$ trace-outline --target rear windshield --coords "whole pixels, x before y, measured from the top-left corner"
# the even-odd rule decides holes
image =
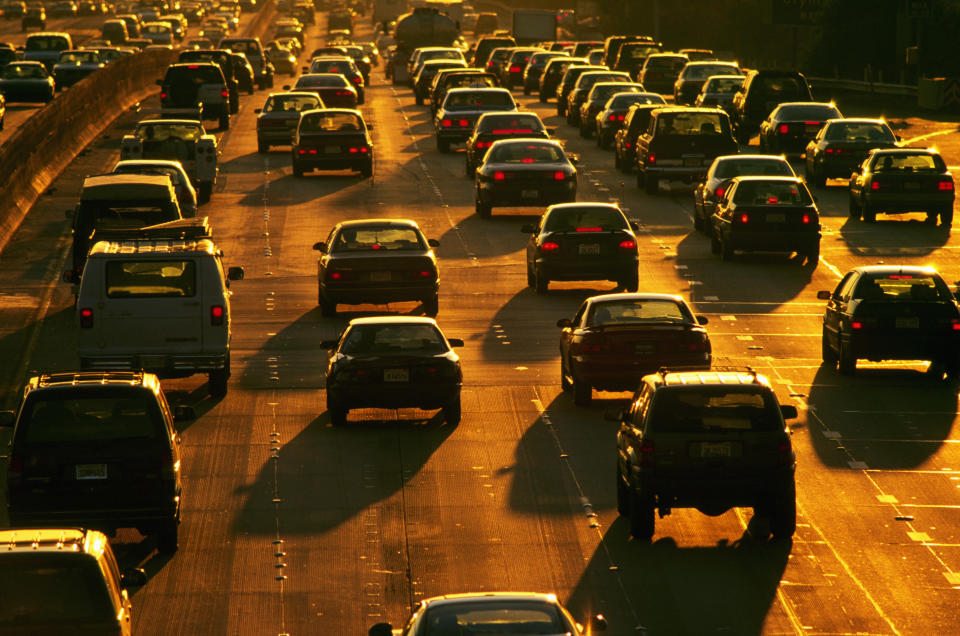
[[[488,108],[493,108],[497,109],[508,108],[512,109],[515,107],[512,96],[508,93],[499,91],[493,92],[468,92],[448,94],[443,106],[444,110],[458,111],[461,110],[474,110]]]
[[[490,76],[472,75],[457,75],[448,80],[446,84],[448,88],[465,87],[495,87],[495,81]]]
[[[662,135],[671,135],[692,136],[709,134],[710,135],[720,135],[726,127],[719,113],[707,112],[678,112],[676,113],[664,113],[659,116],[657,123],[657,134]]]
[[[832,105],[799,104],[797,105],[781,105],[777,111],[777,116],[779,120],[787,120],[791,119],[800,120],[809,120],[822,121],[833,118],[837,118],[841,116],[839,111]]]
[[[95,229],[100,233],[111,230],[129,230],[157,224],[177,219],[176,208],[171,206],[148,205],[143,202],[124,202],[120,201],[112,202],[87,202],[81,202],[77,216],[77,235],[82,236],[89,236],[89,231]]]
[[[799,78],[790,76],[776,77],[768,77],[758,76],[751,84],[750,91],[775,96],[781,100],[788,100],[794,97],[809,97],[805,82]]]
[[[233,40],[225,40],[220,43],[223,48],[228,48],[235,52],[246,54],[248,56],[261,56],[261,49],[255,41]]]
[[[734,202],[740,205],[770,205],[805,206],[812,204],[812,199],[806,187],[799,183],[790,181],[751,181],[739,182],[734,197]]]
[[[877,172],[944,172],[946,168],[941,157],[928,154],[888,154],[886,155],[877,155],[874,159],[873,170]]]
[[[426,247],[417,231],[408,227],[384,226],[378,227],[342,228],[331,246],[331,252],[355,252],[410,250],[424,250]]]
[[[43,66],[35,65],[26,65],[10,64],[3,68],[2,75],[3,79],[44,79],[48,77],[48,74]]]
[[[661,104],[665,103],[662,97],[645,93],[629,93],[630,89],[620,89],[617,93],[627,93],[622,95],[614,94],[612,102],[607,105],[611,108],[624,109],[635,103],[644,104]]]
[[[95,51],[76,51],[61,53],[59,59],[59,63],[75,64],[90,63],[99,63],[99,54]]]
[[[136,131],[137,137],[144,142],[172,140],[182,140],[191,142],[195,141],[202,136],[201,130],[197,125],[191,124],[175,124],[163,123],[161,124],[143,124],[139,126]]]
[[[319,77],[302,77],[297,81],[296,88],[325,87],[344,87],[349,86],[349,82],[342,75],[332,74]]]
[[[508,143],[495,148],[490,157],[491,162],[516,163],[542,163],[563,161],[564,156],[561,150],[556,146],[545,144],[517,143]]]
[[[891,301],[918,300],[951,301],[950,291],[940,277],[926,275],[904,274],[887,274],[885,275],[866,275],[860,279],[853,293],[853,298],[869,300],[884,300]]]
[[[190,260],[163,261],[151,260],[126,260],[106,262],[106,293],[109,298],[182,297],[192,297],[196,295],[196,274],[194,261]]]
[[[646,44],[632,44],[628,43],[623,45],[618,53],[618,60],[633,59],[644,59],[652,54],[659,53],[660,49],[658,46]]]
[[[717,178],[726,179],[738,176],[795,176],[787,161],[780,159],[765,159],[757,158],[743,159],[735,158],[719,162],[713,175]]]
[[[895,142],[895,137],[887,126],[881,123],[859,122],[837,122],[829,125],[824,134],[825,138],[830,141],[871,142]]]
[[[492,132],[495,134],[517,134],[539,132],[543,131],[544,127],[540,119],[535,115],[519,115],[511,113],[507,114],[485,115],[478,124],[478,130],[485,132]]]
[[[262,111],[266,112],[301,111],[317,108],[321,105],[319,98],[313,95],[274,95],[269,98]]]
[[[59,36],[31,36],[27,38],[25,45],[25,50],[30,51],[61,51],[69,49],[69,43],[66,38]]]
[[[601,326],[615,324],[677,323],[694,323],[692,315],[676,302],[671,300],[657,300],[633,300],[613,301],[594,304],[588,319],[590,326]]]
[[[129,439],[157,439],[162,431],[162,417],[156,402],[151,396],[137,396],[136,392],[105,389],[82,396],[51,395],[28,400],[23,409],[18,426],[18,433],[22,432],[22,442],[34,444],[50,444],[68,442],[87,442]]]
[[[508,636],[515,635],[548,635],[569,634],[570,630],[558,610],[552,605],[537,601],[505,601],[493,603],[479,603],[475,602],[447,603],[429,609],[424,616],[424,624],[431,626],[428,634],[483,634]]]
[[[224,84],[224,79],[221,71],[218,66],[210,65],[192,65],[185,67],[176,66],[168,68],[164,81],[167,84],[189,84],[193,85],[214,84]]]
[[[343,341],[341,351],[346,354],[372,354],[445,353],[448,349],[442,335],[435,326],[428,324],[384,324],[380,325],[355,325],[350,328]]]
[[[656,392],[651,406],[652,410],[649,421],[651,428],[660,432],[694,433],[707,432],[773,431],[784,429],[776,402],[771,393],[743,388],[698,386],[687,388],[665,388]]]
[[[739,68],[734,65],[713,64],[709,65],[702,65],[698,64],[685,67],[683,74],[684,79],[699,80],[704,80],[710,76],[719,75],[739,74]]]
[[[716,78],[708,80],[704,90],[705,92],[722,93],[735,93],[743,84],[743,78]]]
[[[679,72],[689,61],[687,57],[649,57],[645,64],[645,70],[666,70]]]
[[[580,231],[584,232],[597,231],[624,230],[629,228],[627,221],[623,214],[617,209],[605,207],[588,207],[584,208],[560,208],[551,210],[544,224],[544,231],[551,232],[559,232]]]
[[[423,62],[427,60],[446,59],[462,60],[463,56],[459,51],[447,50],[442,50],[438,51],[425,51],[421,53],[418,59],[418,62]]]
[[[602,84],[598,83],[591,90],[589,96],[592,101],[599,101],[606,102],[613,94],[624,92],[641,92],[641,87],[621,84],[615,84],[609,85],[605,83]]]
[[[0,619],[0,625],[20,627],[30,633],[31,625],[41,628],[60,625],[65,633],[69,633],[78,623],[99,620],[109,621],[115,614],[98,563],[92,558],[69,554],[26,553],[22,554],[5,554],[0,561]]]
[[[355,132],[364,130],[363,123],[359,116],[348,112],[333,112],[331,113],[311,113],[301,116],[301,120],[299,126],[300,132]]]
[[[311,64],[310,73],[344,73],[353,72],[352,62],[347,60],[316,60]]]

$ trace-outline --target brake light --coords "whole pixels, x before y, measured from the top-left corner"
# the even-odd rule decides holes
[[[914,276],[907,274],[893,274],[888,277],[892,280],[912,280]]]
[[[448,119],[443,119],[441,122],[441,126],[444,127],[448,127],[452,126],[452,121]]]
[[[779,126],[779,130],[780,134],[785,134],[789,132],[789,126],[786,124],[782,124]]]
[[[749,219],[749,218],[748,214],[743,213],[745,214],[741,214],[739,218],[739,223],[744,224],[748,223]]]
[[[480,141],[476,142],[476,149],[481,149],[488,148],[491,144],[492,146],[492,142],[484,142]]]
[[[345,276],[343,272],[339,271],[329,271],[327,275],[329,280],[338,281],[344,280]]]
[[[778,198],[776,197],[768,197],[766,201],[767,204],[773,205],[778,203]]]
[[[457,124],[461,127],[465,127],[469,125],[469,120],[464,119],[460,119]]]
[[[723,187],[718,187],[715,193],[716,198],[720,199],[721,198],[722,198],[725,192],[725,188]]]
[[[554,180],[561,181],[566,179],[567,177],[566,173],[562,171],[556,171],[554,174]]]
[[[522,68],[518,66],[515,65],[510,67],[510,72],[513,73],[517,73],[522,72]]]
[[[522,160],[521,158],[521,163],[530,164],[534,163],[536,161],[532,158],[523,158]]]
[[[871,190],[875,191],[880,190],[880,183],[877,181],[872,181],[871,186]]]
[[[630,148],[632,147],[632,143],[630,142],[625,142],[625,147],[629,149]]]
[[[653,441],[651,440],[643,439],[638,447],[639,455],[638,460],[640,466],[653,466],[655,463],[655,450]]]
[[[580,227],[576,228],[576,232],[598,232],[602,231],[602,227],[597,227],[594,226],[590,227]]]
[[[496,171],[493,176],[494,180],[498,181],[502,181],[505,180],[505,173],[501,171]]]
[[[852,321],[851,324],[851,328],[855,330],[859,330],[863,328],[863,323],[860,321]]]
[[[223,325],[224,321],[225,313],[224,307],[220,305],[213,305],[210,309],[210,318],[212,326],[218,326]]]
[[[954,191],[954,183],[951,178],[951,180],[943,180],[938,183],[938,191]]]
[[[540,244],[540,251],[545,252],[552,252],[558,250],[560,246],[556,242],[548,241]]]
[[[221,92],[221,96],[225,98],[228,98],[229,96],[229,91],[227,90],[222,90]]]
[[[614,122],[612,121],[617,121],[617,115],[613,114],[612,114],[608,116],[608,121]]]
[[[420,278],[429,278],[433,275],[432,271],[428,270],[421,270],[416,273],[416,275]]]
[[[635,241],[631,239],[625,239],[618,244],[619,248],[624,249],[632,250],[636,249],[637,245]]]
[[[655,154],[650,154],[648,155],[647,162],[652,164],[656,162],[656,158]]]
[[[951,329],[955,331],[960,331],[960,320],[956,319],[952,319],[951,322]]]
[[[809,214],[804,214],[802,217],[802,223],[804,224],[808,224],[811,222],[811,218]]]
[[[808,126],[814,126],[814,125],[818,126],[822,124],[822,122],[820,121],[805,121],[804,124]]]
[[[162,99],[167,99],[168,97],[167,93],[163,92],[161,92],[160,97]]]
[[[80,328],[93,328],[93,308],[81,308],[80,311]]]
[[[188,69],[193,70],[199,69],[200,68],[199,65],[188,65]]]
[[[793,459],[792,443],[789,438],[787,438],[779,443],[776,450],[781,459],[782,459],[787,463],[791,463]]]
[[[616,117],[617,121],[625,121],[625,114],[617,114]]]
[[[362,83],[362,76],[358,76],[353,78],[355,83],[359,84]]]
[[[349,96],[353,94],[351,91],[338,90],[336,93],[337,96]]]

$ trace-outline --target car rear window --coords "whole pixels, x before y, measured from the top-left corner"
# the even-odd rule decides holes
[[[263,112],[302,111],[322,107],[319,98],[313,95],[276,95],[270,97],[264,107]]]
[[[858,283],[852,298],[868,300],[885,300],[890,301],[919,300],[947,301],[951,300],[951,295],[945,283],[939,277],[898,273],[883,275],[865,275]]]
[[[739,68],[735,65],[698,65],[688,66],[683,71],[684,79],[698,80],[702,80],[715,75],[721,75],[738,74]]]
[[[300,89],[304,88],[319,87],[348,87],[349,83],[344,76],[336,74],[329,74],[325,76],[315,77],[302,77],[297,81],[296,88]]]
[[[202,134],[200,129],[197,125],[189,124],[176,124],[163,123],[159,124],[143,124],[139,126],[136,131],[138,138],[144,142],[158,142],[173,139],[178,139],[192,142],[197,140]]]
[[[664,135],[694,136],[699,135],[717,135],[722,133],[726,127],[719,113],[709,112],[679,112],[675,113],[662,113],[657,122],[657,134]]]
[[[162,429],[162,416],[153,397],[138,396],[129,392],[108,389],[81,396],[46,395],[27,400],[25,404],[18,423],[18,433],[22,429],[22,437],[17,440],[30,444],[48,444],[68,442],[86,442],[128,439],[157,439]]]
[[[219,67],[212,65],[198,65],[180,66],[169,67],[163,82],[169,84],[190,84],[194,85],[211,84],[224,84],[224,79]]]
[[[342,352],[348,354],[378,354],[401,353],[445,353],[448,349],[442,335],[435,326],[428,324],[368,324],[352,326],[344,338],[341,348]]]
[[[311,64],[310,73],[344,73],[353,72],[351,61],[343,60],[316,60]]]
[[[830,124],[824,134],[825,138],[829,141],[870,142],[891,142],[895,141],[893,134],[885,124],[868,122],[837,122]]]
[[[492,132],[496,134],[515,134],[539,132],[545,129],[540,119],[535,115],[520,115],[513,113],[508,114],[488,114],[483,116],[478,124],[478,130],[485,132]]]
[[[770,77],[759,76],[751,83],[751,92],[755,92],[767,95],[775,96],[781,100],[788,100],[793,97],[808,97],[808,92],[805,82],[799,78],[790,76]]]
[[[563,207],[551,210],[544,223],[544,231],[551,232],[561,232],[580,231],[584,232],[597,231],[624,230],[629,228],[627,220],[618,209],[602,207],[570,208]]]
[[[633,59],[644,59],[652,54],[659,53],[660,47],[654,45],[644,44],[631,44],[627,43],[622,46],[618,54],[618,60]]]
[[[605,82],[601,83],[597,82],[591,89],[589,96],[591,101],[600,101],[605,102],[613,95],[620,92],[642,92],[641,87],[623,83],[608,84]]]
[[[771,205],[804,206],[812,204],[812,200],[808,190],[802,184],[791,181],[755,181],[751,180],[739,183],[734,196],[734,202],[740,205]]]
[[[717,78],[708,80],[706,85],[705,92],[724,93],[735,93],[743,84],[743,78]]]
[[[521,601],[504,601],[498,602],[445,604],[440,607],[431,608],[424,617],[425,624],[430,626],[427,633],[446,634],[460,633],[481,634],[500,634],[549,635],[570,633],[557,609],[544,603]]]
[[[172,260],[168,261],[148,260],[125,260],[106,262],[106,294],[110,298],[192,297],[196,295],[196,274],[194,260]]]
[[[503,144],[493,150],[491,157],[491,162],[516,163],[549,163],[562,161],[564,156],[561,150],[556,146],[545,144],[519,143]]]
[[[823,121],[827,119],[837,118],[841,116],[840,112],[832,105],[781,105],[777,111],[777,118],[782,121],[791,119],[800,120],[812,120]]]
[[[676,323],[693,323],[693,317],[676,302],[671,300],[661,300],[657,299],[645,300],[627,300],[596,303],[592,307],[588,322],[591,326],[604,326],[614,324]]]
[[[789,164],[785,160],[778,158],[772,158],[768,159],[756,158],[743,159],[739,158],[732,158],[718,163],[714,177],[722,179],[726,179],[738,176],[795,176]]]
[[[44,79],[48,77],[48,74],[42,65],[28,65],[10,64],[3,68],[2,75],[3,79]]]
[[[65,52],[60,54],[59,63],[75,64],[90,63],[95,63],[99,62],[99,54],[95,51],[78,51],[74,52]]]
[[[301,132],[355,132],[362,131],[364,127],[362,119],[353,113],[347,112],[321,112],[319,113],[309,113],[302,116],[299,126]]]
[[[424,250],[426,247],[417,231],[408,227],[384,226],[378,227],[342,228],[331,247],[333,252],[352,251],[364,251]]]
[[[58,36],[44,36],[34,35],[27,38],[25,45],[25,51],[61,51],[69,49],[69,43],[66,38]]]
[[[877,172],[942,172],[947,169],[941,157],[928,154],[887,154],[885,155],[877,155],[874,159],[873,170]]]
[[[80,622],[111,619],[115,613],[98,565],[94,559],[73,554],[51,554],[27,553],[23,554],[4,554],[0,561],[0,625],[18,627],[30,632],[30,627],[47,628],[53,625],[60,625],[65,633],[69,633]]]
[[[442,107],[446,110],[458,111],[459,110],[473,110],[487,108],[514,108],[515,106],[512,96],[508,93],[499,91],[491,92],[483,91],[471,92],[467,92],[450,94],[449,93]]]
[[[646,70],[669,71],[674,71],[679,72],[689,61],[687,57],[674,56],[664,57],[656,56],[652,56],[647,58],[644,68]]]
[[[669,433],[710,433],[782,430],[783,426],[776,403],[771,393],[751,389],[704,386],[663,388],[655,393],[648,421],[652,430]]]

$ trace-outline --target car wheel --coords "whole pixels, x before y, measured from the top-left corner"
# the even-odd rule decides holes
[[[821,188],[825,188],[827,179],[825,175],[823,175],[821,170],[817,170],[814,164],[814,167],[810,176],[810,182],[814,187]]]
[[[451,426],[457,426],[461,420],[461,403],[460,394],[458,393],[447,405],[442,408],[442,413],[444,421]]]
[[[940,226],[948,229],[952,226],[953,216],[954,214],[952,205],[944,207],[939,213]]]
[[[628,517],[630,513],[630,491],[622,478],[618,465],[617,472],[617,484],[616,488],[617,498],[617,510],[620,516]]]
[[[876,211],[870,203],[866,201],[864,201],[861,212],[863,221],[869,223],[875,223],[876,219]]]
[[[734,251],[728,242],[721,239],[720,242],[720,252],[721,260],[726,261],[732,261],[734,257]]]
[[[549,283],[549,279],[542,270],[535,270],[535,292],[539,295],[545,295],[548,291]]]
[[[839,349],[838,360],[838,369],[840,374],[847,375],[854,375],[856,371],[856,365],[857,359],[850,344],[846,344],[841,341]]]
[[[536,283],[536,279],[533,270],[528,263],[526,270],[527,284],[528,287],[534,288]]]
[[[560,383],[562,391],[568,392],[573,389],[573,384],[569,381],[566,368],[563,362],[563,358],[561,356],[560,365]]]
[[[323,317],[332,317],[337,315],[337,303],[331,301],[321,295],[318,303]]]
[[[247,92],[248,95],[252,95],[256,94],[252,80],[248,87]]]
[[[721,253],[721,244],[718,236],[714,233],[711,237],[711,253],[717,255]]]
[[[415,96],[415,104],[421,107],[424,103],[424,99],[421,95],[417,94]]]
[[[199,185],[197,195],[198,203],[208,203],[210,200],[212,195],[213,183],[208,181],[206,182],[201,182]]]
[[[639,287],[639,272],[634,272],[618,283],[621,288],[626,292],[634,293],[638,291]]]
[[[301,165],[294,159],[292,166],[293,172],[293,176],[296,178],[300,178],[304,176],[304,171]]]
[[[530,95],[530,91],[528,87],[526,86],[524,86],[523,91],[523,95],[528,96],[526,95]]]
[[[269,144],[264,142],[258,142],[258,153],[263,154],[265,154],[269,152]]]
[[[578,380],[576,376],[573,377],[572,387],[574,396],[574,404],[578,406],[590,406],[592,402],[592,386],[580,380]]]
[[[450,150],[450,144],[448,140],[442,139],[439,137],[437,137],[436,142],[437,149],[442,153],[448,153]]]
[[[630,524],[631,534],[635,540],[648,541],[653,537],[655,530],[655,506],[652,498],[643,496],[630,491]]]
[[[848,198],[848,214],[849,218],[859,220],[861,217],[861,210],[860,206],[852,194]]]
[[[344,407],[336,398],[331,396],[331,393],[328,389],[326,403],[327,407],[327,411],[329,415],[331,424],[338,427],[346,425],[349,409]]]
[[[477,198],[475,203],[475,207],[477,215],[485,219],[490,218],[492,213],[492,205],[487,204],[483,202],[481,198]]]
[[[807,265],[814,267],[818,264],[819,260],[820,252],[820,245],[818,241],[817,243],[813,245],[806,251],[806,255]]]
[[[157,532],[156,538],[158,551],[163,554],[170,554],[174,553],[178,550],[179,520],[175,518],[164,523]]]
[[[699,207],[695,205],[694,214],[694,226],[695,230],[705,234],[705,225],[703,217]]]
[[[373,165],[372,160],[362,166],[360,170],[362,177],[367,178],[371,177],[373,173]]]
[[[543,94],[541,93],[538,97],[538,101],[541,103],[546,103],[547,101],[547,97]]]
[[[792,537],[796,529],[796,500],[795,487],[785,488],[769,505],[771,533],[774,539],[786,539]]]
[[[644,179],[644,189],[646,194],[652,196],[657,194],[659,189],[659,178],[652,176],[646,176]]]
[[[830,344],[825,331],[824,333],[823,331],[821,345],[821,357],[824,364],[832,369],[836,368],[838,359],[836,354]]]
[[[428,317],[436,317],[439,310],[439,302],[438,295],[434,293],[431,297],[423,299],[422,304],[424,312]]]

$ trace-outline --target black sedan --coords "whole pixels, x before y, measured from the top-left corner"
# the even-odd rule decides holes
[[[316,169],[329,170],[337,170],[348,169],[358,171],[365,177],[373,176],[373,143],[369,135],[369,129],[359,111],[350,109],[332,109],[303,110],[292,143],[292,164],[294,177],[302,177],[305,172]]]
[[[54,96],[54,79],[47,70],[43,63],[34,61],[20,61],[7,64],[0,72],[0,94],[4,95],[8,103],[17,102],[50,102]]]
[[[476,213],[483,218],[489,218],[494,206],[541,206],[558,203],[575,201],[577,188],[577,170],[559,143],[551,140],[521,139],[496,140],[489,150],[482,165],[476,170],[475,191]]]
[[[725,155],[715,158],[708,171],[705,179],[696,186],[694,192],[694,223],[695,229],[709,235],[712,230],[710,220],[715,210],[717,202],[722,198],[732,179],[741,176],[778,176],[795,177],[796,175],[788,161],[783,156],[739,154],[735,155]]]
[[[849,217],[874,222],[878,213],[899,213],[917,211],[926,211],[928,223],[935,224],[939,215],[941,228],[949,229],[952,223],[955,191],[953,178],[940,154],[933,149],[873,149],[863,164],[855,169],[849,181]]]
[[[331,423],[337,426],[345,425],[350,408],[399,408],[442,409],[443,421],[456,426],[461,418],[460,396],[462,377],[459,357],[451,348],[464,345],[461,339],[447,339],[432,318],[380,316],[352,319],[338,341],[323,341],[322,345],[330,350],[326,380],[326,401]]]
[[[821,229],[818,208],[802,179],[795,177],[738,177],[733,179],[717,206],[712,218],[711,251],[726,260],[732,260],[735,250],[797,253],[799,257],[806,257],[807,266],[816,267],[820,252]]]
[[[483,113],[493,111],[517,111],[517,105],[509,90],[501,88],[456,88],[448,91],[442,104],[438,109],[434,120],[437,147],[440,152],[444,153],[449,151],[450,144],[463,142],[468,139],[477,120]]]
[[[439,278],[436,257],[432,248],[440,244],[434,239],[427,239],[414,221],[403,219],[366,219],[341,222],[333,228],[326,241],[316,243],[312,248],[321,254],[318,264],[318,303],[324,316],[336,315],[338,303],[374,303],[383,304],[406,301],[421,301],[426,315],[435,316],[438,311]]]
[[[572,319],[561,319],[556,323],[560,329],[561,388],[565,391],[573,391],[575,405],[590,405],[593,388],[610,391],[636,391],[642,377],[662,367],[697,369],[709,369],[712,358],[712,347],[704,326],[708,322],[705,316],[695,316],[681,296],[653,293],[622,293],[594,296],[585,300]]]
[[[631,92],[617,92],[610,96],[600,111],[594,118],[596,137],[598,146],[605,149],[610,147],[619,131],[625,124],[627,114],[631,106],[635,104],[647,104],[666,105],[665,101],[660,94],[645,92]]]
[[[641,94],[645,92],[641,85],[632,83],[608,82],[598,82],[593,85],[584,102],[580,104],[579,125],[580,136],[586,138],[592,137],[596,129],[596,117],[614,94],[627,93]]]
[[[844,118],[828,120],[815,138],[805,148],[805,175],[810,184],[819,187],[824,187],[828,178],[849,178],[854,168],[863,162],[870,150],[877,148],[896,148],[900,140],[893,132],[885,121],[881,119]]]
[[[538,294],[546,294],[550,280],[572,281],[593,280],[611,280],[626,291],[636,291],[639,284],[638,265],[639,257],[635,223],[631,223],[616,204],[595,202],[579,202],[553,205],[546,210],[537,224],[524,225],[520,231],[530,235],[526,249],[526,268],[528,285],[534,288]]]
[[[258,153],[266,153],[272,145],[286,145],[291,143],[297,129],[302,111],[324,108],[324,105],[315,93],[307,92],[285,92],[271,94],[262,108],[254,111],[258,115],[256,126],[257,133]]]
[[[341,75],[347,79],[349,83],[356,91],[358,103],[363,105],[364,99],[365,86],[364,77],[352,59],[346,56],[339,57],[331,56],[315,57],[311,61],[309,67],[305,68],[303,72],[313,74],[332,73]]]
[[[824,364],[848,375],[855,373],[858,359],[880,360],[930,360],[928,373],[939,380],[945,373],[953,379],[960,375],[960,309],[954,296],[938,272],[931,267],[890,265],[856,267],[844,276],[833,291],[819,291],[816,297],[828,301],[823,320],[822,343],[822,357]]]
[[[841,118],[843,116],[833,103],[803,102],[787,102],[778,105],[760,125],[759,142],[761,152],[774,154],[803,152],[809,142],[814,139],[827,120]]]
[[[640,103],[632,105],[628,108],[622,125],[614,135],[614,163],[616,168],[624,173],[631,173],[636,162],[636,149],[638,137],[646,132],[651,118],[650,116],[653,110],[663,107],[665,104],[653,103],[648,104]]]
[[[495,112],[482,114],[476,123],[473,133],[466,142],[465,163],[465,173],[467,177],[474,178],[476,167],[481,163],[487,152],[494,142],[501,139],[522,138],[533,138],[546,139],[550,138],[550,134],[537,114],[528,112],[512,112],[504,113]]]

